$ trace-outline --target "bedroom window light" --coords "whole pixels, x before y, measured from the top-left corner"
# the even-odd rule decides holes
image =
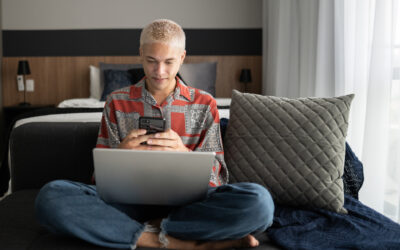
[[[387,172],[387,180],[385,191],[384,214],[395,221],[400,222],[400,143],[400,19],[399,15],[395,14],[400,12],[400,0],[394,0],[392,3],[392,13],[393,17],[392,36],[393,45],[392,54],[392,81],[391,90],[390,109],[389,140],[388,163],[389,161]]]

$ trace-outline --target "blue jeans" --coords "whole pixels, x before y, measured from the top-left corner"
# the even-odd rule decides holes
[[[152,219],[163,218],[161,225],[162,233],[184,240],[217,240],[238,239],[250,234],[254,234],[265,231],[272,223],[274,206],[270,193],[262,186],[252,183],[243,183],[229,184],[214,188],[210,187],[207,196],[204,200],[180,207],[145,205],[112,204],[104,202],[98,195],[95,186],[66,180],[57,180],[46,184],[40,191],[36,199],[35,208],[36,216],[40,223],[53,232],[75,236],[97,245],[116,248],[134,248],[138,239],[145,227],[143,223]]]

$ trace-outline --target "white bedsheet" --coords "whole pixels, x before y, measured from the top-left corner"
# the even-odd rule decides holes
[[[217,106],[229,107],[231,103],[231,98],[216,98]]]
[[[32,122],[101,122],[102,112],[90,112],[88,113],[75,113],[55,114],[38,116],[21,119],[17,121],[16,122],[14,126],[14,128],[15,128],[24,124]]]
[[[228,109],[219,109],[218,112],[219,110],[219,116],[221,120],[221,118],[225,118],[229,119],[230,110]]]
[[[68,99],[61,102],[58,106],[60,108],[70,107],[91,108],[100,108],[104,107],[105,103],[104,101],[100,101],[96,99],[92,98],[77,98],[73,99]],[[222,106],[226,107],[230,106],[231,100],[231,98],[216,98],[217,106]]]
[[[92,98],[76,98],[74,99],[68,99],[61,102],[58,106],[60,108],[103,108],[105,104],[105,102]],[[229,119],[229,107],[231,103],[231,98],[216,98],[217,106],[222,107],[227,107],[225,108],[220,108],[219,111],[220,118],[225,118]],[[50,117],[48,118],[52,118],[54,117]]]

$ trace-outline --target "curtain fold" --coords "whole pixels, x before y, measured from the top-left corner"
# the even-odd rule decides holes
[[[355,97],[351,109],[347,140],[364,165],[365,181],[360,193],[360,200],[365,204],[383,213],[387,195],[384,187],[388,183],[389,169],[393,172],[393,162],[388,161],[389,149],[389,138],[390,104],[392,77],[393,21],[392,5],[396,0],[337,0],[333,1],[311,0],[263,0],[263,94],[290,97],[319,97],[336,96],[354,93]],[[396,211],[400,210],[397,203]],[[398,216],[394,219],[400,221]],[[400,181],[396,178],[395,183]]]
[[[391,57],[392,52],[391,7],[391,1],[377,1],[375,8],[372,43],[371,50],[369,54],[370,59],[369,74],[369,78],[367,82],[367,92],[366,96],[364,133],[362,147],[362,160],[369,164],[364,176],[368,181],[360,193],[360,197],[363,197],[365,202],[379,211],[383,212],[385,197],[385,188],[387,168],[389,127],[390,97],[392,64]]]

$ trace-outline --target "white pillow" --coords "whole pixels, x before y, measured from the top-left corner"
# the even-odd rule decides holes
[[[98,67],[91,65],[89,66],[90,70],[90,98],[100,100],[102,94],[102,90],[100,86],[100,70]]]
[[[103,101],[99,101],[98,99],[88,98],[75,98],[73,99],[68,99],[63,101],[59,103],[57,107],[60,108],[103,108],[105,104],[105,102]]]

